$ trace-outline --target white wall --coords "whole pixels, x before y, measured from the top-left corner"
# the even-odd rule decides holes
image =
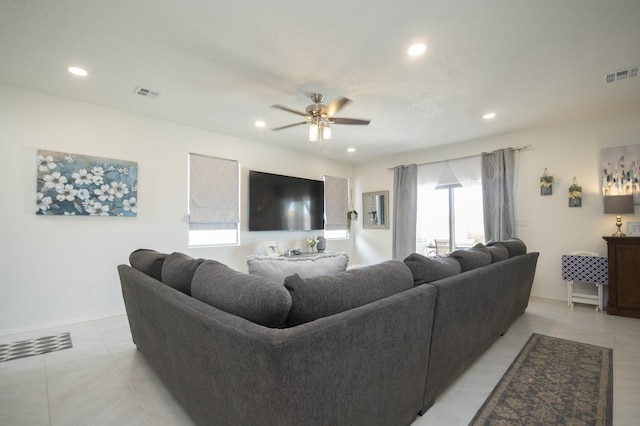
[[[540,256],[532,294],[537,297],[566,300],[565,284],[561,279],[561,255],[576,250],[594,251],[606,256],[606,243],[601,237],[615,233],[615,215],[604,215],[599,185],[600,152],[602,148],[638,144],[640,140],[640,104],[633,109],[608,117],[595,118],[460,143],[385,159],[377,162],[355,167],[357,192],[390,189],[393,203],[393,174],[387,169],[402,164],[429,162],[488,152],[499,148],[532,145],[531,149],[524,150],[517,155],[518,171],[516,186],[516,217],[520,225],[517,229],[518,236],[523,239],[530,251],[540,251]],[[391,230],[364,230],[358,225],[355,241],[357,257],[353,261],[367,264],[391,257]],[[583,189],[582,208],[568,208],[568,188],[575,176]],[[545,167],[556,177],[552,196],[540,197],[539,180]],[[640,220],[640,206],[636,206],[636,215],[624,215],[623,222]]]
[[[0,213],[0,333],[26,328],[102,317],[124,312],[116,266],[127,261],[129,253],[136,248],[145,247],[167,252],[180,251],[196,257],[217,259],[238,270],[246,270],[245,258],[248,254],[263,252],[263,241],[277,240],[282,249],[302,247],[304,238],[313,234],[302,232],[248,232],[246,226],[247,198],[246,175],[249,169],[320,179],[323,174],[346,177],[352,176],[351,165],[266,146],[213,133],[0,84],[0,147],[5,162],[0,171]],[[329,241],[329,249],[349,252],[352,264],[370,264],[391,259],[391,230],[363,229],[362,192],[390,190],[390,219],[393,220],[393,173],[387,169],[400,164],[428,162],[474,154],[510,146],[533,145],[518,155],[517,206],[518,233],[530,250],[541,252],[533,291],[533,296],[566,300],[564,283],[560,279],[560,255],[573,250],[583,249],[607,254],[602,236],[613,234],[615,217],[603,214],[599,186],[599,155],[602,148],[640,143],[640,105],[623,114],[514,133],[445,146],[354,166],[354,203],[361,219],[352,225],[353,238],[349,241]],[[35,216],[35,165],[37,149],[43,149],[135,161],[139,163],[139,212],[137,218]],[[186,216],[187,155],[189,151],[240,160],[243,174],[241,247],[188,249],[187,245]],[[583,208],[568,208],[567,189],[575,175],[584,188]],[[545,167],[556,177],[553,197],[540,197],[538,181]],[[640,213],[624,216],[623,221],[640,221]]]
[[[247,176],[250,169],[322,180],[324,174],[340,177],[350,177],[351,165],[254,143],[200,130],[0,84],[0,147],[5,163],[0,170],[0,198],[2,202],[0,226],[0,333],[26,328],[97,318],[124,312],[116,265],[128,262],[128,253],[143,246],[165,252],[181,251],[195,257],[216,259],[238,270],[246,271],[246,255],[253,253],[264,253],[263,241],[276,240],[282,249],[304,247],[303,239],[318,232],[247,232]],[[42,149],[134,161],[139,165],[139,209],[137,218],[35,216],[36,168],[36,151]],[[187,156],[190,152],[239,160],[242,168],[241,245],[236,247],[188,249],[186,216]],[[328,241],[329,250],[351,251],[350,241]]]

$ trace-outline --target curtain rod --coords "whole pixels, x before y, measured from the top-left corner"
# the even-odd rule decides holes
[[[453,158],[422,163],[421,163],[415,165],[420,166],[439,163],[451,161],[464,159],[474,157],[479,155],[486,154],[486,152],[481,152],[483,153],[473,155],[469,155],[460,157]],[[508,149],[514,151],[519,151],[527,149],[532,147],[532,145],[528,144],[530,145],[526,145],[518,147],[511,147],[505,148],[503,149]],[[393,168],[388,168],[388,170],[392,170],[395,168],[391,167]]]

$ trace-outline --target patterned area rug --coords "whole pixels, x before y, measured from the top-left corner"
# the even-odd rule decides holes
[[[56,335],[16,342],[0,345],[0,362],[56,351],[64,349],[71,348],[72,344],[69,332],[67,332]]]
[[[613,395],[613,358],[612,349],[565,340],[537,334],[533,334],[469,425],[612,425]]]

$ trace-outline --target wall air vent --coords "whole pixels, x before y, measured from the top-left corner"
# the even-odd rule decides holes
[[[134,94],[142,96],[149,98],[156,98],[159,96],[159,92],[154,91],[140,86],[137,86],[134,91]]]
[[[603,76],[605,84],[611,84],[619,81],[637,77],[638,75],[638,70],[640,66],[638,65],[608,73]]]

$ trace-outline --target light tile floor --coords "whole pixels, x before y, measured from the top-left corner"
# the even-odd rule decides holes
[[[0,344],[70,331],[74,348],[0,363],[0,425],[118,425],[193,425],[188,417],[161,383],[132,343],[126,316],[111,318],[52,329],[0,336]],[[533,332],[614,348],[614,425],[640,425],[640,319],[617,317],[595,312],[594,307],[577,304],[572,310],[563,302],[532,298],[527,312],[514,323],[506,335],[496,341],[483,356],[437,399],[433,407],[423,416],[416,419],[414,426],[439,425],[467,425]]]

